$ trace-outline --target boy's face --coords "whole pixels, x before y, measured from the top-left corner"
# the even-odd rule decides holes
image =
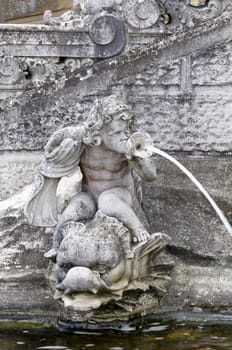
[[[125,153],[125,144],[130,135],[129,124],[128,113],[127,111],[123,111],[113,119],[107,124],[105,126],[101,133],[102,141],[105,146],[109,149],[120,153]]]

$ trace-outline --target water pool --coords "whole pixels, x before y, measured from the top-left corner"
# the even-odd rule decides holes
[[[75,331],[71,333],[49,328],[38,328],[34,326],[23,324],[12,327],[2,324],[0,326],[0,350],[32,350],[36,349],[45,350],[85,350],[89,349],[104,350],[183,350],[211,350],[232,349],[232,325],[211,326],[203,325],[192,325],[181,323],[163,323],[155,322],[141,329],[134,330],[126,328],[121,331],[109,331],[92,333]]]

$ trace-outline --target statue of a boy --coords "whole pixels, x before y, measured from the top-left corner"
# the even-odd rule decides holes
[[[131,134],[130,125],[133,115],[129,106],[119,101],[115,95],[96,101],[88,122],[82,126],[77,125],[63,128],[57,131],[52,135],[45,148],[45,159],[40,168],[35,191],[26,208],[26,213],[30,224],[49,227],[56,226],[54,235],[52,249],[44,255],[54,260],[63,237],[61,227],[66,221],[85,222],[93,218],[97,210],[120,221],[131,231],[133,242],[146,241],[149,237],[138,197],[138,177],[145,181],[153,181],[156,176],[156,168],[153,160],[148,156],[142,157],[143,145],[135,146],[133,139],[142,136],[137,133]],[[141,146],[141,152],[137,149]]]

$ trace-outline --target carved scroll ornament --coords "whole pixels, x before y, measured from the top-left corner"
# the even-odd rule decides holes
[[[152,0],[129,0],[125,2],[125,6],[124,8],[127,20],[129,24],[137,28],[148,28],[155,24],[158,20],[160,15],[160,8],[157,2],[158,1]]]
[[[187,25],[185,26],[191,27],[193,26],[195,22],[207,20],[216,16],[220,15],[223,9],[223,1],[219,0],[199,1],[193,0],[191,1],[187,0],[189,1],[185,1],[184,6],[180,8],[180,19],[181,23]]]

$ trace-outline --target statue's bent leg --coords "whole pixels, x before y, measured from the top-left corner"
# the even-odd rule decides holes
[[[137,216],[132,208],[133,202],[132,197],[129,191],[124,188],[116,187],[109,190],[104,191],[98,198],[98,208],[104,213],[109,216],[115,217],[128,227],[132,232],[134,242],[135,241],[143,241],[149,239],[149,234]]]
[[[62,227],[63,224],[68,221],[84,222],[93,218],[96,212],[96,205],[91,195],[86,192],[80,192],[73,197],[63,212],[60,217],[54,233],[53,238],[52,249],[44,255],[48,258],[55,258],[61,242],[63,240]]]

